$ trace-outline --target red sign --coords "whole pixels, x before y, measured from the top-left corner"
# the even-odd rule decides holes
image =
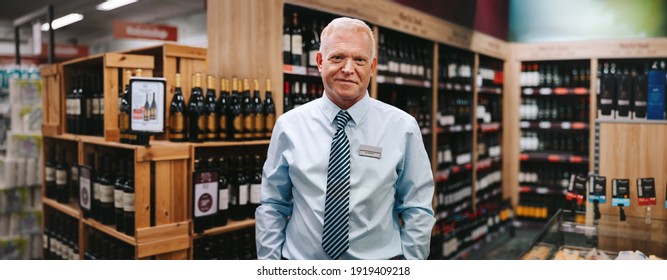
[[[64,58],[68,59],[88,56],[89,50],[87,45],[82,45],[60,44],[56,44],[54,50],[56,58],[60,59]],[[44,43],[43,42],[41,50],[40,57],[48,57],[48,44]]]
[[[121,21],[113,21],[113,37],[118,38],[127,38],[148,39],[153,40],[174,41],[178,41],[178,28],[173,26],[152,24]]]

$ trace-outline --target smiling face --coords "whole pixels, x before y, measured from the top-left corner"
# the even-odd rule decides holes
[[[318,53],[316,58],[319,70],[321,74],[326,95],[335,104],[342,109],[346,110],[364,97],[367,88],[371,77],[375,69],[377,61],[373,56],[373,44],[369,37],[369,34],[357,29],[335,29],[322,38],[323,42],[322,51]]]

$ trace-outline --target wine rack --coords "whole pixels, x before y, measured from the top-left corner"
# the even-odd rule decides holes
[[[519,201],[516,213],[518,218],[525,220],[545,221],[559,209],[565,206],[565,191],[569,182],[569,176],[573,174],[588,174],[589,151],[590,93],[591,75],[590,60],[563,60],[561,61],[526,61],[521,64],[520,82],[521,88],[521,104],[519,111],[521,136],[520,141]]]

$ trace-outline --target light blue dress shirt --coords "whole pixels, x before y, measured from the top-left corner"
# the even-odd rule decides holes
[[[394,107],[373,99],[366,93],[365,97],[347,110],[352,117],[345,129],[350,141],[351,155],[350,220],[349,248],[340,259],[388,259],[400,255],[408,259],[424,259],[428,257],[431,233],[435,220],[432,208],[434,185],[430,164],[416,120],[408,114]],[[324,93],[323,97],[283,114],[276,122],[268,150],[267,159],[263,168],[261,191],[261,204],[256,211],[256,238],[258,259],[330,259],[321,247],[328,165],[331,143],[336,130],[334,119],[340,109]],[[360,145],[382,148],[380,159],[360,155]],[[400,217],[404,222],[401,228]]]

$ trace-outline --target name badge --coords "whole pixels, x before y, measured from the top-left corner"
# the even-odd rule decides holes
[[[380,159],[381,157],[382,152],[382,148],[380,147],[376,147],[365,145],[360,145],[359,151],[359,155],[362,156]]]

